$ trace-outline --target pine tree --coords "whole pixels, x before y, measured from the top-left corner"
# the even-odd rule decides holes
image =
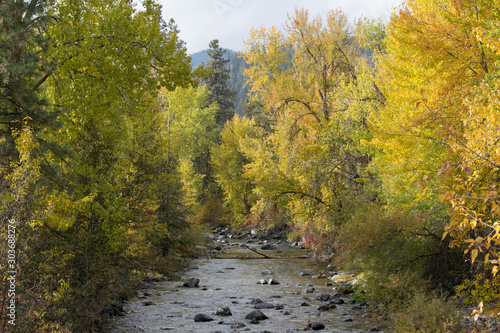
[[[207,52],[211,59],[208,64],[210,69],[210,73],[206,79],[206,84],[210,93],[208,101],[209,105],[217,101],[219,107],[219,111],[216,118],[216,122],[222,127],[227,121],[231,120],[234,114],[234,102],[235,92],[230,90],[228,84],[230,78],[229,69],[225,66],[230,61],[224,57],[227,51],[222,49],[219,45],[219,41],[215,39],[210,42],[208,52]]]
[[[15,152],[14,141],[12,137],[12,131],[21,129],[26,120],[29,120],[31,126],[35,131],[40,128],[46,126],[50,123],[50,116],[44,109],[44,102],[39,93],[39,89],[50,74],[50,63],[43,58],[48,46],[48,41],[44,31],[46,22],[49,18],[43,12],[44,1],[32,1],[28,2],[8,0],[0,2],[0,149],[0,153],[6,165]]]

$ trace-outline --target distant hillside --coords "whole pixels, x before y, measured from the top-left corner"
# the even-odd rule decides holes
[[[249,88],[245,87],[246,78],[243,73],[247,66],[243,58],[239,57],[239,53],[228,49],[224,49],[227,51],[226,56],[230,61],[228,65],[230,72],[229,88],[236,92],[234,104],[236,105],[235,112],[241,116],[244,116],[244,106]],[[211,60],[207,53],[208,49],[192,54],[191,53],[193,69],[204,63],[206,64]]]
[[[193,67],[194,68],[198,67],[203,61],[206,65],[206,63],[211,60],[207,53],[208,49],[206,49],[201,51],[191,54],[192,60],[191,62]],[[226,59],[231,57],[236,54],[238,53],[234,51],[229,49],[223,49],[228,52],[226,54]]]

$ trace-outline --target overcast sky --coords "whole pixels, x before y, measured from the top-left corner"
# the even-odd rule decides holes
[[[310,16],[323,15],[329,10],[340,7],[352,18],[364,16],[370,18],[380,17],[385,20],[389,19],[392,8],[401,4],[403,0],[277,0],[158,0],[163,7],[163,16],[166,22],[173,17],[181,31],[180,38],[186,42],[189,53],[194,53],[208,48],[209,42],[213,39],[219,39],[221,47],[231,49],[235,51],[243,51],[243,40],[248,39],[250,28],[263,26],[268,27],[273,26],[282,27],[287,18],[287,13],[293,14],[295,7],[303,7],[309,10]]]

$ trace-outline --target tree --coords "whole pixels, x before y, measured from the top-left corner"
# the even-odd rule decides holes
[[[208,77],[204,80],[210,93],[208,103],[210,104],[215,103],[219,106],[219,110],[216,119],[217,124],[221,127],[234,116],[234,99],[235,93],[228,88],[228,84],[230,76],[229,73],[229,69],[226,68],[226,64],[230,61],[224,57],[227,52],[219,46],[219,41],[216,39],[210,42],[208,52],[207,52],[211,59],[207,64],[210,69]]]
[[[445,232],[442,219],[432,221],[434,229],[444,234],[443,241],[470,254],[470,261],[479,271],[487,269],[489,276],[477,275],[479,280],[471,285],[481,286],[471,294],[486,295],[490,305],[495,304],[498,265],[496,247],[498,217],[496,188],[498,181],[497,147],[498,137],[493,129],[498,123],[494,77],[498,72],[498,55],[491,37],[497,30],[498,3],[485,1],[472,2],[462,1],[435,1],[413,0],[405,3],[392,18],[387,30],[386,53],[378,57],[379,84],[387,102],[384,108],[370,116],[375,139],[371,142],[383,152],[375,162],[380,169],[389,207],[430,208],[441,209],[438,197],[451,212],[443,219],[448,225]],[[480,301],[475,296],[468,300]]]
[[[360,144],[361,140],[370,138],[366,122],[369,108],[378,107],[382,101],[365,60],[360,55],[358,42],[345,14],[341,10],[329,11],[325,25],[319,17],[311,19],[307,11],[297,9],[294,16],[289,16],[284,33],[274,28],[252,29],[245,56],[250,67],[246,72],[250,79],[251,90],[262,103],[262,110],[271,122],[271,132],[262,139],[247,140],[242,145],[244,154],[250,161],[246,168],[246,175],[256,183],[255,193],[259,195],[259,204],[268,205],[272,202],[288,210],[296,228],[302,231],[322,235],[334,235],[336,230],[347,218],[352,211],[353,200],[371,200],[364,190],[365,184],[373,183],[373,176],[366,171],[371,152]]]
[[[257,138],[262,137],[263,133],[262,129],[255,126],[255,122],[246,118],[241,118],[236,115],[232,121],[227,122],[225,127],[221,134],[221,143],[211,150],[212,162],[212,166],[214,170],[214,178],[224,193],[224,200],[225,206],[229,207],[232,214],[231,218],[233,225],[240,225],[251,212],[252,207],[255,205],[256,197],[253,191],[254,189],[253,180],[245,175],[245,169],[250,161],[243,155],[243,151],[240,145],[243,141],[249,138]]]
[[[20,131],[28,119],[32,130],[37,132],[47,127],[54,127],[55,113],[48,110],[42,88],[47,77],[51,75],[54,65],[47,56],[49,41],[44,29],[51,18],[46,11],[47,2],[34,0],[30,2],[7,0],[0,3],[0,15],[2,19],[0,23],[0,151],[2,158],[0,164],[6,167],[17,158],[14,142],[12,135],[13,131]],[[42,141],[43,149],[47,149],[46,144]]]
[[[133,278],[131,271],[146,268],[156,268],[153,263],[161,262],[161,254],[176,252],[176,240],[186,228],[182,207],[181,181],[175,162],[169,169],[167,154],[154,155],[164,142],[156,135],[137,129],[148,119],[154,130],[164,128],[161,119],[150,108],[160,88],[172,90],[179,86],[192,86],[190,59],[175,33],[169,35],[163,30],[159,7],[154,1],[144,0],[142,10],[136,10],[128,0],[82,1],[69,0],[53,2],[30,1],[2,2],[0,10],[11,10],[16,15],[2,15],[3,33],[1,57],[11,70],[2,80],[2,132],[7,139],[11,130],[19,137],[16,150],[10,156],[20,156],[20,164],[10,163],[10,171],[2,168],[2,176],[10,172],[8,180],[12,190],[18,189],[28,194],[19,199],[11,196],[2,197],[2,213],[14,203],[22,203],[22,212],[32,211],[30,216],[23,214],[20,219],[25,226],[19,249],[23,259],[20,263],[23,279],[19,289],[20,310],[26,320],[19,329],[23,331],[33,331],[38,327],[50,331],[57,331],[56,325],[75,332],[84,332],[96,329],[102,323],[103,311]],[[149,196],[133,191],[146,189],[133,184],[134,179],[142,179],[149,187]],[[51,113],[56,115],[60,127],[43,126]],[[54,143],[64,149],[60,151],[41,149],[41,144]],[[149,238],[137,236],[140,228],[152,231]],[[21,117],[26,117],[31,131],[15,130],[26,126]],[[148,253],[160,253],[155,261],[148,260]],[[19,172],[36,175],[25,181]],[[146,162],[139,157],[153,158]]]

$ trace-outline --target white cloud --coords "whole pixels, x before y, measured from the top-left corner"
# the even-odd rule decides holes
[[[293,13],[296,7],[303,7],[309,10],[310,15],[315,16],[319,14],[323,16],[329,10],[341,7],[352,18],[363,16],[371,18],[380,17],[388,19],[393,7],[401,4],[404,0],[319,0],[313,1],[297,0],[164,0],[158,0],[163,7],[163,15],[166,21],[173,17],[181,31],[180,37],[187,43],[188,51],[192,53],[208,48],[209,42],[213,39],[219,39],[221,46],[238,51],[243,49],[243,40],[248,38],[250,29],[257,26],[264,26],[269,27],[273,25],[280,27],[286,22],[287,13]]]

